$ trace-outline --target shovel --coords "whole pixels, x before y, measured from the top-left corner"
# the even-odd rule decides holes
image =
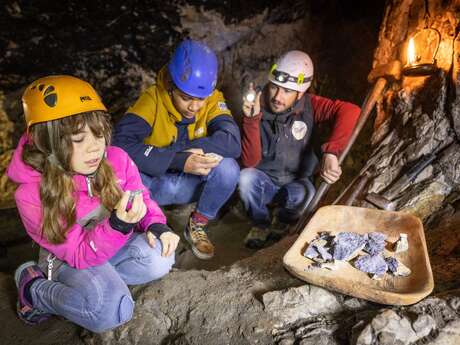
[[[373,86],[367,95],[363,103],[358,121],[346,146],[338,160],[341,165],[365,124],[377,101],[383,92],[388,82],[388,81],[399,80],[401,76],[401,65],[400,61],[396,60],[388,64],[380,66],[371,71],[368,77],[369,81],[374,83]],[[299,209],[300,217],[295,227],[295,232],[300,233],[304,228],[313,214],[316,210],[320,202],[330,187],[329,183],[322,181],[314,197],[310,202]]]

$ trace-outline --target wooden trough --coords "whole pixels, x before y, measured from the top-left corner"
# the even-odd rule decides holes
[[[393,212],[346,206],[325,206],[318,210],[283,258],[284,265],[295,276],[309,283],[345,294],[383,304],[398,305],[408,305],[418,302],[432,292],[434,285],[433,277],[426,245],[423,226],[418,218],[410,214],[402,212]],[[387,241],[391,244],[398,239],[400,233],[407,233],[409,245],[409,251],[393,255],[413,272],[407,277],[396,277],[386,272],[382,280],[374,280],[367,274],[355,268],[348,262],[339,261],[339,268],[333,271],[324,268],[306,269],[313,261],[303,256],[305,250],[311,240],[315,239],[318,233],[324,231],[328,231],[333,235],[343,231],[360,233],[361,234],[376,231],[384,233],[388,236]],[[391,249],[387,251],[391,253]]]

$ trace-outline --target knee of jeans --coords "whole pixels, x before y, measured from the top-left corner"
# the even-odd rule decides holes
[[[103,275],[94,274],[92,278],[87,280],[85,289],[80,292],[83,305],[79,310],[80,316],[84,321],[82,326],[94,332],[102,332],[118,326],[128,321],[132,318],[134,307],[134,303],[127,285],[120,280],[112,280]]]
[[[217,167],[213,169],[212,174],[218,178],[222,181],[222,186],[230,186],[235,187],[238,182],[240,173],[240,169],[238,164],[235,159],[231,158],[224,158]]]
[[[240,196],[243,198],[250,193],[253,187],[256,180],[257,174],[256,175],[257,169],[253,168],[246,168],[242,170],[241,170],[240,174],[239,183],[239,188]]]
[[[141,272],[143,272],[142,277],[143,282],[139,283],[146,283],[155,280],[159,279],[165,275],[170,271],[172,267],[175,262],[175,258],[174,253],[167,257],[163,257],[161,254],[162,250],[162,245],[161,241],[157,239],[155,247],[151,248],[149,245],[145,244],[145,246],[137,246],[132,249],[132,257],[135,258],[136,262],[143,267]]]
[[[152,268],[151,266],[150,275],[150,281],[158,280],[168,274],[171,270],[175,260],[174,259],[174,254],[172,254],[168,257],[163,257],[156,262]]]
[[[107,331],[123,324],[131,320],[134,312],[134,308],[135,304],[130,294],[118,294],[115,292],[111,291],[111,299],[105,303],[99,313],[92,318],[90,325],[86,325],[86,328],[95,333],[101,333]]]
[[[159,240],[153,252],[151,264],[147,267],[149,268],[146,277],[149,281],[153,281],[161,278],[170,272],[175,262],[175,254],[173,253],[169,256],[161,256],[162,246]]]

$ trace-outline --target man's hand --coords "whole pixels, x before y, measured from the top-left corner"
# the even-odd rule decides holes
[[[242,105],[243,114],[248,117],[252,117],[257,115],[259,114],[261,109],[260,104],[261,91],[256,92],[254,88],[254,84],[251,82],[247,91],[247,94],[251,93],[255,94],[254,100],[248,100],[246,96],[244,97],[243,98],[243,107]]]
[[[320,175],[326,183],[332,184],[336,182],[340,177],[342,173],[341,167],[338,162],[338,157],[333,154],[329,153],[325,153],[322,158]]]
[[[208,175],[212,168],[216,167],[219,163],[219,159],[212,157],[203,155],[203,154],[192,153],[185,162],[183,171],[186,173],[205,176]]]
[[[160,240],[162,244],[162,256],[164,257],[169,256],[174,253],[176,249],[180,239],[180,237],[171,231],[163,232],[160,236]],[[153,249],[156,245],[156,236],[149,231],[146,234],[148,243]]]

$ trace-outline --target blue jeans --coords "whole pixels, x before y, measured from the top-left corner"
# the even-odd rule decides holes
[[[148,244],[144,234],[135,233],[125,245],[105,264],[85,269],[79,270],[63,264],[53,276],[53,280],[39,279],[32,283],[30,291],[34,307],[51,314],[60,315],[73,322],[93,332],[102,332],[120,325],[130,320],[133,314],[134,303],[127,285],[142,284],[161,278],[169,272],[174,262],[174,254],[168,257],[161,257],[161,242],[157,240],[155,248],[151,248]]]
[[[269,211],[267,205],[275,201],[280,207],[278,215],[279,220],[286,223],[292,222],[298,206],[304,202],[309,203],[315,195],[315,189],[312,183],[308,180],[302,180],[302,183],[295,181],[284,185],[280,187],[275,184],[267,174],[255,168],[247,168],[242,170],[240,174],[239,189],[240,196],[244,204],[246,210],[256,226],[263,228],[267,228],[271,223]]]
[[[155,200],[161,206],[174,204],[179,205],[186,204],[197,201],[196,211],[210,219],[214,219],[220,209],[230,197],[234,191],[238,182],[239,176],[239,167],[236,161],[230,158],[224,158],[217,167],[213,168],[207,176],[201,176],[184,173],[167,173],[160,177],[153,177],[143,174],[141,176],[143,183],[150,191],[151,198]]]

